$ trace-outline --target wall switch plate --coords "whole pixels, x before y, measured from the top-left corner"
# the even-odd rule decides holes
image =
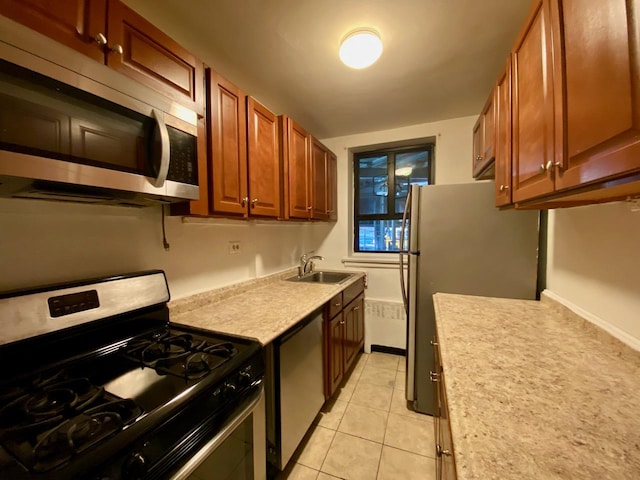
[[[229,250],[229,254],[239,254],[241,251],[241,242],[239,241],[230,241],[228,246]]]

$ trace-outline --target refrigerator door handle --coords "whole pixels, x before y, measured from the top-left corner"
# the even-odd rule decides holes
[[[411,254],[411,252],[404,250],[404,241],[406,226],[407,214],[410,207],[411,195],[411,188],[409,188],[403,212],[401,227],[399,246],[399,264],[400,282],[401,290],[405,312],[408,313],[408,296],[405,283],[404,272],[404,254]]]

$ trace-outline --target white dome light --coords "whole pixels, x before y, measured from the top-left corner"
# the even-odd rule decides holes
[[[339,53],[340,58],[345,65],[355,69],[363,69],[375,63],[382,54],[383,48],[381,40],[376,32],[369,30],[357,30],[348,35],[342,42]]]

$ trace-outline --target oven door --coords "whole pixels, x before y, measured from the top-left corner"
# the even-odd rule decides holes
[[[176,473],[170,479],[175,480],[266,480],[266,446],[264,394],[262,388],[257,396],[251,400],[248,405],[240,409],[236,415],[228,421],[222,429]]]

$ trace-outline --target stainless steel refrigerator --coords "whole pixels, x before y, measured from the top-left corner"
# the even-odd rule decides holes
[[[479,182],[466,184],[421,186],[412,185],[408,194],[401,238],[409,243],[401,245],[400,263],[401,285],[407,313],[407,352],[406,399],[414,404],[415,411],[434,415],[435,385],[430,379],[430,371],[435,370],[432,340],[435,333],[435,317],[432,294],[440,292],[533,300],[536,296],[536,284],[538,268],[538,244],[539,216],[537,211],[500,211],[494,205],[494,182]]]

